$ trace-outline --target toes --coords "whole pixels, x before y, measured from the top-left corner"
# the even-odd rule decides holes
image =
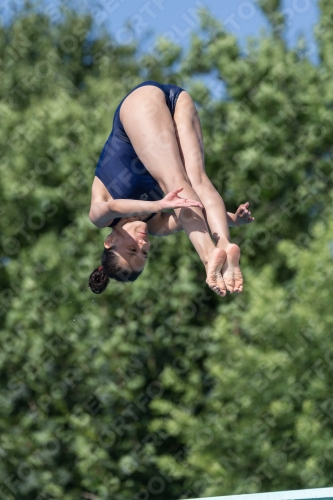
[[[225,285],[226,290],[231,293],[235,292],[234,291],[235,284],[233,276],[233,274],[230,269],[228,271],[228,265],[227,263],[222,271],[223,277],[223,278]]]
[[[210,287],[214,292],[223,297],[227,294],[226,293],[225,290],[221,290],[218,286],[214,285],[216,286],[210,286]]]
[[[234,290],[235,292],[239,293],[243,291],[243,281],[242,277],[237,276],[235,281],[235,285]]]
[[[218,274],[217,277],[217,287],[225,294],[222,296],[225,296],[227,291],[225,282],[222,276],[222,274]]]
[[[226,287],[226,290],[231,293],[232,293],[236,290],[233,289],[235,288],[234,281],[230,275],[230,277],[225,275],[224,274],[224,279]]]
[[[216,283],[212,282],[207,282],[208,285],[210,289],[219,295],[223,297],[227,294],[226,293],[225,289],[221,289]]]

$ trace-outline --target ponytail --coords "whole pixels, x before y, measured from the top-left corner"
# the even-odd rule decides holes
[[[88,284],[94,294],[100,294],[105,290],[111,278],[121,282],[133,282],[139,277],[142,272],[135,272],[125,268],[120,267],[118,263],[118,256],[112,248],[104,248],[101,260],[102,260],[102,265],[95,269],[90,275]]]
[[[106,273],[102,265],[100,267],[95,269],[91,274],[89,278],[89,286],[94,293],[97,294],[102,293],[106,288],[109,282],[109,278]]]

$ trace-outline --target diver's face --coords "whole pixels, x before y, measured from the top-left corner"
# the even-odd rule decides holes
[[[145,222],[137,220],[127,220],[120,222],[113,230],[111,238],[112,244],[104,243],[105,248],[110,248],[110,245],[119,257],[119,265],[122,267],[127,267],[136,272],[142,271],[145,266],[147,260],[150,247],[150,243],[148,237],[148,230],[147,225]]]

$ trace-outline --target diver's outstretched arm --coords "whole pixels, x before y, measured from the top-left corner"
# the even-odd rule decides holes
[[[198,207],[203,208],[202,204],[199,200],[185,199],[178,196],[178,194],[183,190],[182,186],[168,193],[165,197],[160,200],[154,201],[150,201],[126,199],[113,199],[107,202],[98,202],[93,204],[90,211],[89,216],[90,219],[96,226],[101,228],[106,227],[116,218],[122,218],[153,213],[158,212],[164,209],[175,208],[183,208]]]
[[[126,200],[112,200],[105,202],[97,202],[91,205],[89,214],[89,218],[94,225],[99,228],[108,227],[112,222],[114,218],[121,217],[129,217],[133,215],[144,215],[160,211],[157,201]],[[114,202],[126,202],[119,204]]]

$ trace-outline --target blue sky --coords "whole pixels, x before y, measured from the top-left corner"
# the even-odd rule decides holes
[[[150,36],[146,38],[142,47],[149,50],[157,36],[164,35],[181,45],[186,49],[189,44],[191,30],[196,30],[198,23],[194,11],[203,6],[207,7],[216,19],[224,24],[226,28],[237,36],[242,46],[245,46],[246,38],[250,36],[257,36],[263,28],[268,28],[267,22],[254,0],[110,0],[38,0],[44,10],[56,19],[60,14],[60,6],[74,6],[77,11],[91,13],[95,20],[96,29],[103,25],[111,32],[118,43],[129,43],[134,38],[141,39],[150,31]],[[316,59],[315,43],[312,34],[313,27],[319,18],[318,0],[283,0],[283,7],[288,23],[287,40],[289,45],[294,45],[301,33],[305,36],[308,43],[308,50],[309,56],[315,63]],[[0,23],[4,22],[13,16],[15,11],[19,10],[24,4],[24,0],[0,0]],[[134,27],[134,34],[129,32],[125,27],[125,23],[130,19]]]
[[[93,2],[82,0],[80,4],[82,9],[92,13],[97,24],[105,24],[114,36],[118,43],[128,43],[135,38],[141,39],[146,32],[152,32],[151,36],[145,42],[145,47],[151,46],[158,35],[164,35],[185,47],[189,45],[190,31],[197,29],[198,23],[193,11],[202,6],[207,7],[216,19],[224,23],[225,27],[239,38],[241,44],[244,45],[248,36],[258,36],[261,29],[268,28],[267,21],[254,1],[236,0],[99,0]],[[314,24],[318,21],[319,13],[317,0],[284,0],[283,6],[287,19],[288,26],[287,35],[288,44],[294,45],[301,33],[307,38],[309,49],[309,55],[313,61],[316,56],[314,40],[312,34]],[[131,20],[134,27],[134,33],[130,33],[124,26],[127,20]]]
[[[191,32],[198,28],[199,23],[196,11],[201,7],[207,7],[214,18],[222,23],[226,29],[237,36],[241,46],[245,49],[247,37],[257,37],[261,30],[269,30],[269,25],[266,18],[254,0],[250,1],[244,0],[93,0],[80,0],[78,6],[81,11],[89,12],[94,16],[96,28],[105,25],[119,44],[126,44],[141,39],[141,50],[148,51],[153,48],[156,38],[161,35],[165,36],[183,47],[185,52],[189,45]],[[319,19],[319,12],[317,0],[284,0],[282,5],[287,21],[287,27],[286,38],[289,46],[294,46],[300,34],[306,37],[308,49],[308,56],[315,63],[317,59],[317,53],[312,29]],[[225,86],[213,75],[201,75],[200,79],[203,80],[215,98],[222,98],[225,92]],[[126,28],[126,21],[131,21],[133,28],[133,32]]]

